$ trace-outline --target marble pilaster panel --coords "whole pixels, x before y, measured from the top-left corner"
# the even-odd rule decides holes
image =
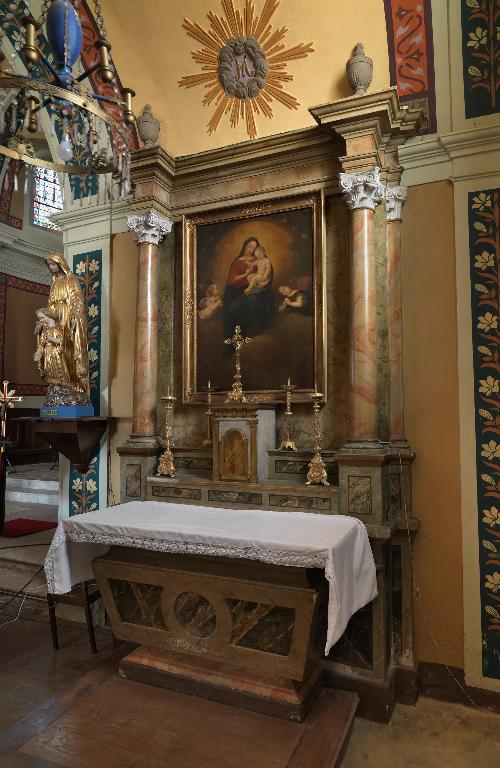
[[[158,376],[157,399],[157,411],[158,433],[163,435],[164,421],[164,404],[161,400],[162,396],[166,395],[169,387],[171,392],[174,392],[174,295],[175,273],[175,250],[177,234],[175,226],[159,245],[158,292]]]
[[[377,396],[379,439],[383,442],[389,441],[389,368],[387,302],[387,221],[385,204],[382,202],[375,210],[374,229],[377,293]]]
[[[390,437],[391,443],[405,443],[404,424],[403,365],[402,326],[402,287],[401,264],[401,227],[402,209],[407,193],[406,187],[399,186],[386,189],[387,213],[387,319],[388,327],[390,411],[389,415]]]

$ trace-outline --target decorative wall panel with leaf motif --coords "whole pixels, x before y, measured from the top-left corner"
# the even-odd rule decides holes
[[[87,309],[87,315],[88,327],[87,331],[89,370],[90,396],[96,417],[100,412],[101,372],[102,283],[102,262],[103,258],[101,249],[90,252],[75,255],[73,259],[73,271],[79,280]],[[92,461],[89,470],[86,475],[79,472],[72,466],[70,473],[70,515],[78,514],[95,510],[99,505],[99,466],[100,458],[98,454]]]
[[[471,118],[500,112],[500,0],[462,0],[462,46],[463,56],[465,113],[467,118]]]
[[[478,509],[479,515],[481,621],[482,625],[483,673],[485,677],[500,679],[500,333],[499,328],[500,306],[500,188],[470,193],[468,201],[472,301],[472,333],[473,351]]]

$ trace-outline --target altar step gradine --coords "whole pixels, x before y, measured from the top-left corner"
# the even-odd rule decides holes
[[[13,502],[17,504],[27,503],[57,508],[59,499],[59,489],[58,468],[51,469],[48,465],[42,464],[38,465],[32,465],[12,467],[8,470],[6,484],[6,504]]]

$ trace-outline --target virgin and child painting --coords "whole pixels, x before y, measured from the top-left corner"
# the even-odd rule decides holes
[[[242,334],[253,339],[241,350],[242,381],[245,392],[265,394],[269,401],[283,400],[282,386],[290,377],[300,394],[305,395],[323,381],[322,326],[321,212],[319,197],[310,197],[256,207],[254,216],[249,208],[244,213],[236,211],[198,218],[193,223],[185,222],[184,279],[185,302],[188,293],[191,321],[187,326],[184,353],[185,394],[188,390],[195,399],[205,390],[209,380],[216,391],[224,393],[231,389],[235,369],[233,347],[223,342],[234,335],[236,326],[240,326]]]

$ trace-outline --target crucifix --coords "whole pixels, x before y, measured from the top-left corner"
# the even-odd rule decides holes
[[[5,445],[7,441],[6,436],[6,424],[7,408],[14,408],[14,403],[20,403],[24,400],[22,396],[16,396],[13,389],[9,390],[9,381],[3,381],[3,391],[0,391],[0,417],[1,421],[0,460],[0,535],[3,531],[5,516],[5,497],[6,475],[6,464]]]
[[[229,338],[224,341],[225,344],[234,346],[236,353],[236,359],[235,363],[236,367],[232,389],[228,394],[225,402],[235,402],[239,403],[246,402],[246,398],[243,392],[241,381],[241,369],[240,356],[242,346],[251,342],[253,338],[247,337],[243,337],[241,334],[241,328],[238,324],[235,329],[235,333],[233,337]]]

